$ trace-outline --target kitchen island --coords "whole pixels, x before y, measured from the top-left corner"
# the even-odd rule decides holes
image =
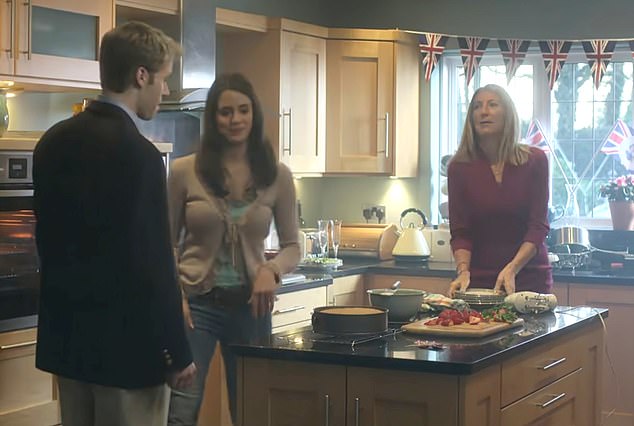
[[[441,350],[421,349],[416,343],[422,336],[398,333],[373,341],[354,345],[321,341],[307,328],[276,334],[270,339],[234,346],[240,357],[239,425],[373,425],[425,425],[504,426],[529,424],[584,425],[592,426],[600,424],[601,412],[600,398],[605,310],[586,307],[558,307],[555,312],[524,316],[525,326],[482,338],[435,338],[446,347]]]

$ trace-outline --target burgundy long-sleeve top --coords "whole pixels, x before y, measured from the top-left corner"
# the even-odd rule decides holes
[[[520,166],[505,164],[502,183],[496,182],[489,163],[484,157],[468,162],[451,161],[448,170],[448,199],[452,250],[464,249],[471,252],[470,275],[472,288],[493,288],[498,274],[514,257],[523,242],[531,242],[536,246],[537,253],[516,276],[516,291],[528,290],[543,293],[550,293],[552,286],[552,269],[548,261],[545,239],[549,231],[547,218],[548,190],[548,159],[540,149],[532,148],[528,161]]]

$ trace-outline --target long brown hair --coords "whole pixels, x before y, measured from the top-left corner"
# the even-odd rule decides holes
[[[464,124],[461,141],[457,151],[452,160],[462,162],[468,162],[472,161],[480,156],[480,150],[478,138],[475,132],[473,121],[473,114],[475,106],[475,98],[482,91],[487,91],[496,94],[499,98],[504,111],[504,124],[502,137],[499,143],[497,153],[497,160],[507,162],[513,165],[517,165],[524,164],[528,159],[530,152],[529,146],[520,143],[520,125],[518,115],[516,109],[512,100],[506,91],[500,86],[493,84],[488,84],[476,90],[470,102],[467,113],[467,117]]]
[[[247,156],[255,187],[262,188],[270,186],[275,180],[277,176],[277,159],[271,145],[264,135],[262,108],[251,83],[241,74],[237,73],[219,75],[209,90],[205,107],[202,141],[196,160],[196,168],[204,183],[208,185],[216,196],[223,197],[228,194],[225,171],[222,165],[223,155],[229,144],[225,137],[218,131],[216,115],[220,96],[225,90],[233,90],[244,94],[251,100],[253,116],[252,127],[247,144]]]

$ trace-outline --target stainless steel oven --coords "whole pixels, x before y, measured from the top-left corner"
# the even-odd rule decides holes
[[[24,317],[36,314],[39,295],[39,266],[35,241],[35,220],[33,208],[32,151],[0,150],[0,320]]]

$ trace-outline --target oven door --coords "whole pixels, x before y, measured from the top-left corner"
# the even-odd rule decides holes
[[[0,320],[13,319],[37,314],[39,295],[39,264],[35,240],[35,219],[33,211],[33,192],[31,188],[8,189],[0,186]]]

